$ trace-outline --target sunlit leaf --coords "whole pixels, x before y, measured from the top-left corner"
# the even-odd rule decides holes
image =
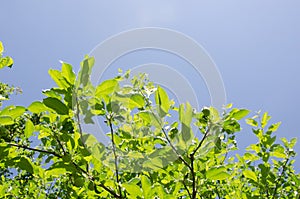
[[[14,124],[14,121],[12,117],[8,116],[0,116],[0,125],[9,125]]]
[[[29,111],[33,113],[37,113],[37,114],[48,110],[48,109],[42,102],[38,101],[34,102],[28,107],[28,109]]]
[[[66,89],[70,86],[69,85],[62,75],[60,71],[58,70],[53,69],[49,69],[48,72],[51,77],[59,87],[63,89]]]
[[[237,111],[238,112],[233,113],[232,118],[237,119],[235,120],[240,120],[241,119],[248,115],[250,111],[246,109],[241,109]]]
[[[145,102],[143,96],[139,94],[135,94],[131,96],[129,100],[129,108],[132,109],[136,107],[138,108],[142,108],[145,104]]]
[[[219,167],[210,168],[206,173],[206,177],[211,180],[223,180],[229,177],[230,175],[226,172],[226,168],[223,166]]]
[[[25,128],[24,132],[26,137],[28,138],[33,134],[34,130],[34,125],[31,120],[27,120],[25,124]]]
[[[243,175],[247,178],[251,179],[256,182],[257,182],[257,177],[255,173],[256,172],[254,172],[250,170],[244,170],[243,173]]]
[[[143,196],[146,198],[149,198],[149,194],[151,193],[151,182],[149,178],[147,176],[143,175],[141,177],[141,183],[143,192]]]
[[[142,191],[139,186],[135,185],[136,184],[123,183],[122,185],[130,195],[133,198],[137,198],[137,196],[141,196],[143,194]]]
[[[73,72],[72,67],[70,64],[63,62],[62,63],[62,69],[61,73],[64,78],[71,84],[74,84],[76,77],[75,73]]]
[[[103,82],[98,86],[97,85],[96,92],[96,96],[101,97],[105,95],[109,95],[109,94],[113,93],[118,86],[118,81],[114,79],[109,79],[111,80],[107,80]]]
[[[257,127],[258,126],[258,122],[255,120],[251,118],[247,118],[249,119],[246,119],[246,123],[254,127]]]
[[[171,104],[171,103],[167,94],[165,90],[162,88],[158,86],[157,90],[156,91],[155,97],[155,101],[158,107],[158,114],[161,116],[159,117],[164,117],[168,112],[170,108]]]

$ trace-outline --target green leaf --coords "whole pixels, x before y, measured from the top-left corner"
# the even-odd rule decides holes
[[[210,113],[210,118],[212,122],[218,122],[220,120],[220,116],[218,110],[217,109],[213,107],[209,107]]]
[[[7,115],[5,116],[9,116],[13,119],[15,119],[19,117],[26,111],[25,107],[21,106],[15,106],[11,105],[13,106],[8,106],[1,111],[0,114],[0,115],[4,116]]]
[[[269,132],[273,132],[277,131],[279,127],[281,124],[281,122],[277,122],[279,123],[272,124],[268,129]]]
[[[34,130],[34,125],[31,120],[28,119],[25,124],[25,128],[24,132],[26,137],[28,138],[33,134]]]
[[[137,197],[142,195],[143,194],[139,186],[134,184],[125,183],[123,184],[122,185],[131,196],[133,198],[137,198]]]
[[[25,157],[21,157],[17,162],[17,165],[20,169],[25,170],[30,173],[33,174],[33,167],[31,163],[29,158]]]
[[[265,112],[263,115],[262,120],[261,118],[261,123],[263,129],[267,124],[268,122],[271,118],[268,114],[268,112]]]
[[[289,146],[289,148],[293,148],[297,142],[297,138],[295,137],[291,139]]]
[[[58,70],[53,69],[49,69],[48,72],[51,77],[59,87],[63,89],[67,89],[69,86],[69,85],[65,79],[62,75],[60,71]]]
[[[286,158],[287,156],[284,152],[276,151],[272,152],[271,151],[270,155],[275,157],[278,158]]]
[[[238,112],[233,113],[232,118],[237,119],[235,120],[239,120],[248,115],[250,111],[246,109],[241,109],[237,111]]]
[[[0,40],[0,55],[3,53],[4,49],[2,42]]]
[[[144,161],[143,166],[144,167],[152,169],[156,169],[163,168],[163,163],[161,158],[159,157],[156,157],[152,158],[148,160]]]
[[[141,177],[141,182],[143,193],[144,198],[148,198],[151,196],[149,196],[151,192],[151,182],[149,178],[147,176],[143,175]]]
[[[184,109],[184,104],[181,104],[179,108],[179,119],[181,122],[181,135],[184,142],[183,144],[181,141],[181,143],[183,146],[187,144],[192,138],[192,133],[191,126],[192,118],[193,114],[191,105],[187,102],[186,105],[186,109]]]
[[[0,58],[0,69],[6,67],[12,67],[12,66],[14,62],[12,58],[8,56],[6,57]]]
[[[72,67],[70,64],[63,62],[62,63],[62,71],[61,73],[64,78],[72,85],[74,84],[76,77],[75,73],[73,72]]]
[[[66,105],[56,98],[49,97],[44,99],[43,98],[43,102],[47,107],[52,109],[57,113],[61,115],[68,115],[69,111],[68,107]]]
[[[129,102],[129,108],[132,109],[136,107],[138,108],[142,108],[145,104],[145,102],[143,96],[139,94],[134,94],[130,97]]]
[[[94,135],[90,134],[85,134],[82,136],[82,140],[83,142],[86,146],[86,147],[90,148],[94,146],[95,144],[99,143],[97,139]]]
[[[81,63],[81,68],[78,75],[79,79],[79,82],[78,83],[83,85],[85,87],[88,83],[90,78],[90,74],[95,61],[93,57],[86,57]]]
[[[161,128],[161,123],[160,118],[156,115],[153,114],[153,113],[146,111],[142,111],[137,114],[144,122],[144,125],[148,125],[150,124],[158,128]]]
[[[56,177],[60,177],[61,175],[65,175],[67,172],[66,168],[62,168],[64,167],[60,168],[56,168],[50,169],[46,171],[46,175],[47,177],[51,177],[55,178]]]
[[[243,175],[247,178],[251,179],[256,182],[257,182],[257,177],[255,173],[256,172],[254,172],[250,170],[244,170],[243,173]]]
[[[251,118],[247,118],[249,119],[246,119],[246,123],[251,126],[256,127],[258,126],[258,122],[255,120]]]
[[[8,116],[0,116],[0,125],[4,125],[2,126],[7,125],[15,124],[14,123],[14,121],[12,117]]]
[[[165,90],[162,88],[158,86],[158,87],[155,94],[155,99],[156,103],[158,106],[158,115],[159,113],[160,117],[164,117],[168,112],[170,108],[171,104],[171,101],[170,101],[168,96]]]
[[[108,95],[112,93],[113,93],[118,86],[118,81],[114,79],[109,79],[111,80],[107,80],[103,82],[98,86],[97,85],[96,92],[96,96],[101,97],[106,96],[104,95]]]
[[[179,120],[184,124],[187,126],[191,126],[190,125],[192,121],[192,118],[193,114],[191,105],[187,102],[186,104],[186,108],[185,110],[184,104],[181,104],[179,108]]]
[[[226,172],[226,168],[223,166],[218,167],[210,168],[206,173],[206,177],[211,180],[222,180],[227,179],[230,175]]]
[[[39,114],[40,113],[48,110],[48,109],[42,102],[38,101],[34,102],[28,107],[28,109],[30,112]]]

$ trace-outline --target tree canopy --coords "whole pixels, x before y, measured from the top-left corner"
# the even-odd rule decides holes
[[[61,70],[50,69],[49,74],[57,86],[43,91],[45,98],[41,101],[34,101],[28,107],[13,105],[3,107],[2,102],[8,100],[11,94],[18,91],[13,87],[1,82],[0,89],[0,177],[0,198],[158,198],[162,199],[185,198],[244,198],[300,198],[300,175],[294,171],[296,137],[290,140],[281,137],[279,142],[275,134],[281,123],[269,124],[270,117],[268,113],[256,113],[249,118],[250,111],[242,108],[234,108],[229,103],[221,113],[213,107],[204,107],[200,110],[194,109],[189,103],[177,104],[170,98],[164,88],[156,85],[148,79],[146,74],[130,77],[130,71],[119,71],[115,78],[106,80],[97,85],[91,83],[90,77],[94,63],[94,58],[86,56],[81,63],[79,73],[75,74],[71,65],[65,62],[61,62]],[[236,135],[241,129],[240,122],[243,118],[252,129],[253,135],[257,137],[257,142],[249,144],[245,153],[238,152],[238,145]],[[86,132],[83,125],[101,122],[106,125],[108,144],[98,140],[94,135],[101,132]],[[13,63],[12,57],[3,57],[4,48],[0,42],[0,68],[11,67]]]

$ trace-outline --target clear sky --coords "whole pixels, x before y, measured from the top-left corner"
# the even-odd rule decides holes
[[[49,1],[29,0],[24,1],[10,0],[1,2],[0,23],[0,38],[6,49],[6,54],[12,56],[15,61],[14,69],[6,69],[1,71],[0,76],[1,81],[10,83],[23,88],[24,94],[13,97],[12,103],[27,105],[34,100],[42,99],[41,90],[55,86],[46,72],[50,68],[60,68],[59,59],[73,64],[77,71],[79,62],[98,44],[107,38],[120,32],[134,28],[151,27],[169,28],[183,33],[191,37],[204,47],[216,64],[222,76],[226,90],[228,103],[232,103],[237,107],[245,107],[255,111],[259,110],[267,111],[271,114],[273,122],[282,121],[282,125],[278,132],[278,137],[285,136],[289,138],[296,137],[300,138],[299,118],[300,86],[300,11],[300,1],[249,0],[245,1],[236,0],[222,1],[213,0],[201,1],[130,1],[68,0],[53,0]],[[187,64],[163,52],[144,51],[125,56],[113,64],[117,66],[113,72],[119,67],[133,67],[137,65],[154,61],[172,66],[176,64]],[[239,135],[241,149],[251,142],[255,142],[255,138],[250,133],[248,128]],[[203,105],[209,101],[208,97],[204,90]],[[297,143],[296,152],[300,153],[300,143]]]

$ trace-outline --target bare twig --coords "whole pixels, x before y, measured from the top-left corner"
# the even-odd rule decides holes
[[[111,133],[112,148],[114,156],[114,160],[115,168],[116,176],[117,186],[119,191],[119,195],[122,196],[122,192],[121,189],[119,176],[118,165],[118,157],[116,151],[116,147],[114,139],[114,132],[112,124],[112,118],[110,117],[111,118],[107,118]]]
[[[182,182],[184,186],[184,187],[187,191],[190,198],[192,199],[192,196],[185,182],[185,177],[184,180]]]
[[[13,146],[19,148],[21,148],[37,152],[50,154],[55,156],[59,158],[60,158],[64,157],[58,154],[53,151],[49,151],[35,148],[30,147],[22,145],[20,145],[13,143],[7,143],[8,145]]]

